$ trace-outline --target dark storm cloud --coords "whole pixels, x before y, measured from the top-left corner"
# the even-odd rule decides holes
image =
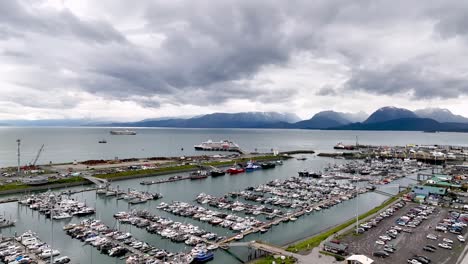
[[[345,85],[346,89],[354,91],[363,91],[374,94],[392,95],[399,94],[406,94],[415,99],[446,98],[456,98],[462,95],[468,94],[468,76],[449,76],[426,69],[415,61],[415,65],[406,64],[402,64],[378,70],[357,70],[352,73],[352,77]]]
[[[66,9],[58,10],[40,8],[35,5],[36,1],[0,1],[0,40],[25,40],[23,49],[4,49],[0,54],[11,57],[27,54],[30,58],[24,57],[17,62],[37,68],[35,74],[24,74],[21,81],[7,81],[17,84],[26,83],[30,88],[35,82],[41,91],[65,90],[72,87],[103,97],[121,100],[132,100],[146,107],[157,107],[165,100],[175,104],[187,103],[201,105],[220,104],[231,99],[245,99],[265,103],[286,102],[296,95],[299,87],[275,88],[256,86],[253,81],[259,72],[270,66],[284,67],[297,52],[309,52],[315,57],[335,60],[349,68],[350,78],[343,88],[377,94],[391,95],[408,92],[415,98],[454,97],[468,94],[465,79],[455,74],[445,73],[451,69],[432,69],[430,76],[421,70],[421,62],[416,59],[410,63],[390,64],[391,56],[381,52],[376,57],[384,65],[377,68],[368,63],[371,51],[379,37],[398,26],[419,32],[411,27],[418,21],[433,25],[433,33],[446,39],[467,35],[468,22],[463,10],[456,1],[354,1],[334,0],[312,1],[299,0],[295,1],[150,1],[122,2],[101,0],[90,5],[102,6],[94,20],[84,19]],[[155,34],[163,37],[160,43],[146,42],[144,46],[132,41],[133,34]],[[136,29],[120,30],[116,26],[127,14],[142,22]],[[311,96],[316,95],[334,96],[340,88],[333,84],[311,92]],[[143,96],[163,98],[144,100]],[[393,40],[398,43],[398,33]],[[16,47],[16,43],[6,43]]]

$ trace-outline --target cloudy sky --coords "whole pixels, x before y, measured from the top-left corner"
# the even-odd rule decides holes
[[[141,0],[135,1],[97,0],[1,0],[0,6],[0,119],[84,118],[130,120],[163,116],[194,115],[215,112],[266,111],[293,112],[306,119],[320,110],[332,109],[349,112],[365,111],[369,113],[382,106],[391,105],[413,109],[432,107],[448,108],[455,113],[468,116],[468,2],[456,0],[427,1],[331,0],[251,1],[199,0],[195,1]]]

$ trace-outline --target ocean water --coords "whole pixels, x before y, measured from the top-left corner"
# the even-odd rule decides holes
[[[357,138],[360,144],[385,145],[426,144],[457,145],[468,146],[468,133],[436,133],[381,131],[338,131],[304,130],[262,129],[184,129],[162,128],[134,128],[138,135],[132,136],[113,136],[108,133],[114,128],[92,128],[88,127],[68,128],[47,127],[33,128],[0,127],[0,167],[17,165],[17,139],[21,139],[21,164],[27,164],[33,161],[42,144],[46,145],[39,158],[38,164],[69,162],[76,160],[125,158],[140,157],[193,155],[202,153],[194,151],[193,146],[209,139],[216,140],[228,139],[238,143],[243,150],[250,151],[268,152],[272,149],[281,151],[301,149],[310,149],[320,152],[333,151],[333,147],[336,143],[355,144]],[[106,139],[108,143],[103,145],[97,142],[102,139]]]

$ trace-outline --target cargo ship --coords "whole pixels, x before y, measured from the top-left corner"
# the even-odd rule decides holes
[[[113,135],[134,135],[138,134],[134,131],[128,130],[114,130],[110,131],[110,134]]]
[[[225,140],[216,142],[211,140],[207,141],[197,145],[194,145],[195,150],[204,151],[226,151],[237,152],[241,152],[241,150],[239,146],[235,143],[231,141]]]

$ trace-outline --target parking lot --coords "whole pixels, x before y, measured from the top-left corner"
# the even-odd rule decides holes
[[[426,257],[430,259],[430,263],[455,263],[463,250],[464,244],[457,239],[457,235],[450,232],[436,231],[435,229],[443,220],[449,216],[449,210],[438,207],[434,207],[433,212],[423,218],[424,213],[418,218],[414,218],[408,222],[406,226],[401,225],[397,225],[397,220],[403,216],[408,215],[410,210],[419,206],[418,204],[408,203],[400,209],[394,211],[393,214],[387,217],[382,217],[381,221],[363,233],[358,235],[352,234],[347,236],[341,240],[341,243],[345,243],[349,245],[349,252],[353,254],[363,254],[370,257],[375,260],[375,263],[410,263],[407,261],[417,255]],[[380,252],[384,251],[384,246],[391,247],[391,244],[396,249],[394,253],[387,252],[389,256],[384,258],[373,256],[375,252]],[[427,245],[431,245],[435,248],[434,252],[424,251],[423,248]],[[439,243],[445,243],[452,246],[452,249],[446,249],[439,246]],[[388,230],[395,229],[395,225],[399,232],[393,231],[396,234],[391,238],[389,234]],[[414,219],[420,219],[420,224],[410,228]],[[430,234],[434,235],[438,238],[433,240],[426,237]],[[448,243],[443,241],[444,237],[450,239],[454,243]],[[383,241],[386,245],[380,245],[375,241]],[[403,230],[409,231],[413,233],[404,232]],[[464,235],[466,230],[461,230]],[[386,241],[382,236],[387,239],[392,239]],[[413,262],[415,264],[419,262]]]

